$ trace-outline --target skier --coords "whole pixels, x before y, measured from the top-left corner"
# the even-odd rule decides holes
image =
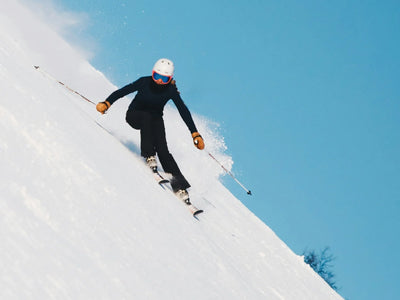
[[[126,113],[126,122],[135,129],[140,130],[141,150],[141,155],[144,157],[147,164],[154,172],[157,172],[156,154],[158,154],[159,159],[165,172],[172,174],[171,186],[175,194],[182,200],[190,205],[189,197],[187,189],[191,186],[182,174],[175,160],[168,150],[163,119],[163,109],[167,102],[172,99],[176,106],[182,118],[191,132],[194,144],[200,150],[204,149],[204,142],[202,137],[198,132],[193,120],[190,112],[184,103],[173,79],[174,66],[172,61],[163,57],[157,61],[154,66],[152,72],[152,76],[142,77],[132,83],[125,86],[109,95],[104,102],[97,103],[96,109],[103,115],[115,101],[133,92],[137,92]]]

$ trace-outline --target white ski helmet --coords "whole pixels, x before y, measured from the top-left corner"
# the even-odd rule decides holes
[[[161,75],[168,76],[172,77],[174,72],[174,65],[172,61],[168,59],[164,58],[160,58],[155,64],[153,68],[153,72],[156,72]]]

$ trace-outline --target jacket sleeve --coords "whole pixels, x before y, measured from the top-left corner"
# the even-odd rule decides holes
[[[176,106],[178,110],[180,115],[184,121],[191,133],[196,132],[197,132],[197,129],[194,123],[193,119],[189,110],[180,96],[179,91],[178,93],[177,89],[172,98],[172,99]]]
[[[111,105],[119,99],[125,96],[138,90],[141,80],[141,78],[140,78],[134,82],[127,85],[115,91],[109,95],[105,101],[108,101]]]

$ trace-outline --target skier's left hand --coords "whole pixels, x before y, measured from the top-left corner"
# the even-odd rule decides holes
[[[192,136],[195,147],[196,147],[201,150],[203,150],[205,146],[202,136],[197,132],[193,132],[195,133],[192,133]]]

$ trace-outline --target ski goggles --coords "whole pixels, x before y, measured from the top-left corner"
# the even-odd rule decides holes
[[[170,82],[172,78],[172,76],[168,76],[162,75],[154,71],[153,72],[152,76],[155,81],[157,81],[161,79],[162,83],[166,84]]]

